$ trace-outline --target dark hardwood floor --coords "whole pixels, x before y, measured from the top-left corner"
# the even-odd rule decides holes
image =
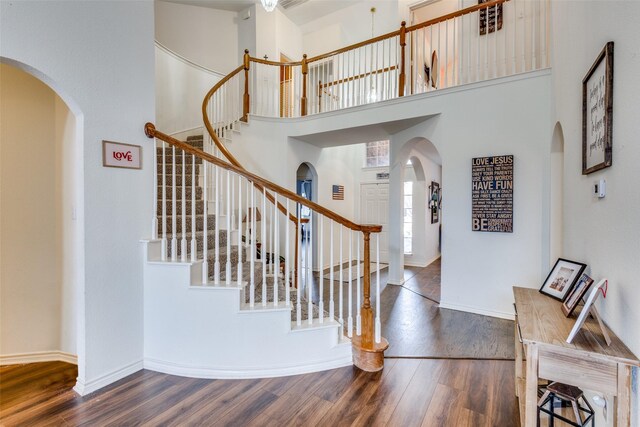
[[[518,425],[519,418],[514,388],[513,339],[513,322],[443,309],[436,302],[440,296],[440,261],[425,268],[406,267],[404,286],[386,286],[381,295],[381,318],[384,335],[391,344],[386,353],[385,368],[381,373],[367,373],[351,367],[304,375],[268,379],[216,380],[184,378],[143,370],[89,396],[79,397],[72,390],[77,372],[75,366],[59,362],[4,366],[0,367],[0,426],[138,426],[271,426],[294,425],[317,426],[381,425],[396,426],[496,426],[505,427]],[[347,301],[348,283],[343,285],[343,298]],[[314,293],[317,299],[319,281],[316,275]],[[386,283],[387,270],[382,270],[381,282]],[[328,287],[324,286],[325,302],[328,296]]]
[[[268,379],[226,380],[212,380],[184,378],[143,370],[89,396],[79,397],[71,390],[76,373],[75,366],[59,362],[9,366],[0,368],[0,423],[4,426],[48,426],[61,425],[80,426],[161,426],[195,425],[218,426],[273,426],[294,425],[317,426],[381,425],[396,426],[516,426],[519,419],[513,390],[514,378],[513,362],[502,361],[388,359],[382,373],[368,373],[349,367],[311,374]]]

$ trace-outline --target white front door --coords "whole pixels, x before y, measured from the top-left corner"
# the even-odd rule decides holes
[[[360,224],[373,224],[382,225],[382,231],[380,234],[380,261],[388,263],[388,225],[389,203],[389,183],[361,184],[361,202],[360,209],[361,215]],[[371,242],[371,260],[375,263],[376,245],[376,240],[375,235],[372,235]]]

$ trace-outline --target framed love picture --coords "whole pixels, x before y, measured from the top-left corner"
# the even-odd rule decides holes
[[[573,261],[561,258],[559,258],[540,289],[540,292],[560,301],[564,301],[583,272],[586,267],[586,264]]]

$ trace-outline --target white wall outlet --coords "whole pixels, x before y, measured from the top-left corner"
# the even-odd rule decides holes
[[[605,179],[600,179],[595,185],[594,187],[594,191],[595,195],[599,198],[604,198],[606,194],[606,183]]]

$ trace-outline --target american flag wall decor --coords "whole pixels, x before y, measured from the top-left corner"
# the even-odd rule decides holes
[[[333,185],[332,188],[332,199],[335,200],[344,200],[344,186],[340,185]]]

